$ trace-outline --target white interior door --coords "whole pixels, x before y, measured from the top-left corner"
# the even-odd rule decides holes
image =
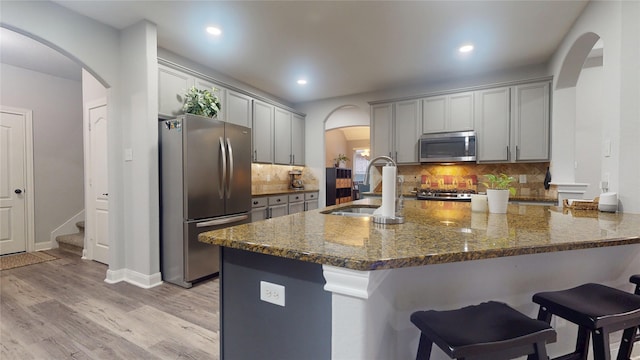
[[[89,222],[86,227],[87,233],[89,237],[88,244],[91,247],[90,252],[90,256],[93,260],[107,264],[109,259],[108,220],[108,184],[107,177],[108,173],[107,160],[107,125],[108,127],[106,101],[102,101],[88,106],[89,132],[89,188],[88,195],[90,200],[88,212]]]
[[[26,144],[25,113],[8,112],[3,109],[0,116],[0,255],[18,252],[23,252],[27,250],[27,221],[26,187],[27,183],[26,172]]]

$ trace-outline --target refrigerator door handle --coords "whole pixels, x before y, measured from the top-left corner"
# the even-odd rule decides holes
[[[234,171],[234,162],[233,151],[231,142],[229,138],[226,138],[228,150],[229,162],[229,177],[226,190],[227,190],[227,199],[231,199],[231,192],[233,183]]]
[[[222,162],[221,170],[221,177],[218,189],[220,199],[224,199],[224,191],[226,180],[226,172],[227,168],[226,161],[227,156],[226,155],[226,148],[224,145],[223,138],[219,136],[219,141],[220,145]]]
[[[220,219],[216,219],[208,221],[201,222],[196,224],[197,228],[213,226],[224,225],[241,221],[248,219],[249,216],[245,214],[246,215],[241,215]]]

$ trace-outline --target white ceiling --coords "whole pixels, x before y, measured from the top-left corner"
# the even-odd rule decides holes
[[[77,81],[81,81],[81,67],[66,56],[39,42],[25,36],[4,28],[0,27],[0,63],[3,63],[43,73]]]
[[[575,20],[587,4],[587,0],[557,1],[321,1],[110,1],[98,0],[86,1],[54,0],[61,5],[119,29],[146,19],[158,25],[158,45],[285,100],[294,103],[475,75],[547,62]],[[462,57],[456,51],[463,42],[474,42],[476,49],[470,56]],[[210,25],[222,27],[223,35],[214,40],[203,30]],[[307,78],[308,84],[302,88],[295,83],[299,77]]]
[[[352,127],[348,127],[336,129],[342,131],[347,141],[370,140],[370,128],[367,126],[356,126]]]

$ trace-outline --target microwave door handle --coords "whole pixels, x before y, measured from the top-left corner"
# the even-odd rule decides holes
[[[226,139],[228,149],[229,165],[229,174],[227,186],[227,199],[231,199],[231,193],[233,181],[234,173],[234,162],[233,151],[231,142],[229,138]]]
[[[467,135],[465,138],[465,156],[469,156],[469,138]]]
[[[220,182],[218,187],[220,200],[224,198],[224,191],[226,180],[226,172],[227,168],[226,161],[227,156],[226,155],[226,149],[224,145],[223,138],[219,136],[219,141],[221,152],[222,165],[220,170],[221,170]]]

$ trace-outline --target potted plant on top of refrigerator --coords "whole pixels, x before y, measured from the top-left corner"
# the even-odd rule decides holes
[[[219,98],[214,93],[218,90],[212,87],[211,91],[204,89],[198,89],[193,85],[185,94],[185,103],[182,110],[186,113],[198,115],[212,118],[216,116],[221,109],[221,104]]]
[[[484,175],[484,176],[487,181],[482,183],[487,187],[487,196],[489,211],[491,213],[506,213],[509,197],[509,195],[515,195],[516,189],[510,185],[516,179],[503,173],[499,175],[490,174]]]

